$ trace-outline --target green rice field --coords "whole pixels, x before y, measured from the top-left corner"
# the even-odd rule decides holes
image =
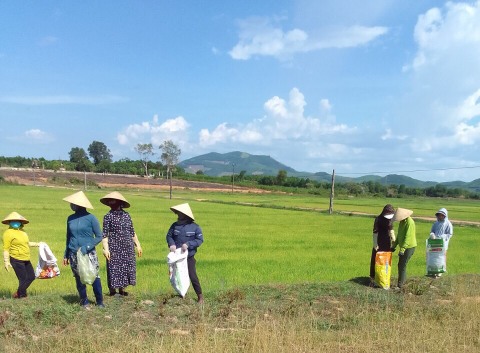
[[[198,274],[206,294],[248,285],[265,284],[285,284],[344,281],[368,276],[371,247],[371,233],[374,215],[379,213],[385,204],[412,209],[414,217],[432,217],[437,209],[446,206],[455,229],[448,253],[448,274],[465,274],[478,272],[479,264],[478,250],[480,246],[479,227],[455,224],[455,221],[480,221],[480,202],[470,200],[353,198],[334,200],[334,214],[328,214],[329,199],[316,196],[263,193],[220,193],[185,190],[174,190],[173,199],[169,199],[167,192],[136,190],[119,190],[133,206],[129,210],[145,255],[137,260],[137,286],[129,291],[143,293],[173,293],[168,278],[168,269],[165,261],[168,251],[165,240],[166,233],[175,217],[168,207],[185,202],[189,202],[198,223],[203,229],[205,241],[196,254]],[[47,243],[61,263],[65,246],[66,219],[71,212],[69,204],[61,199],[79,190],[58,188],[12,185],[0,185],[0,215],[2,219],[10,212],[17,211],[31,222],[24,227],[31,241],[43,241]],[[76,291],[70,268],[61,266],[61,277],[49,280],[35,280],[28,293],[58,293],[75,295]],[[408,277],[423,276],[425,272],[425,240],[428,236],[432,220],[416,219],[418,247],[408,267]],[[99,202],[99,198],[112,191],[95,189],[85,191],[95,209],[91,211],[101,222],[109,208]],[[0,294],[8,298],[16,288],[17,280],[13,272],[3,271]],[[105,262],[99,245],[97,250],[101,259],[101,277],[106,287]],[[36,265],[38,252],[32,247],[32,264]],[[397,256],[395,252],[392,276],[396,277]]]

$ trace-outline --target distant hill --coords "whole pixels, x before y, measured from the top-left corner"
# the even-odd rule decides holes
[[[195,173],[200,170],[206,175],[215,176],[221,176],[230,175],[234,172],[237,174],[244,170],[247,175],[277,175],[279,170],[286,170],[288,175],[299,174],[294,169],[285,165],[266,155],[253,155],[243,152],[236,151],[223,154],[213,152],[185,160],[179,163],[180,167],[184,168],[187,173]]]
[[[441,183],[443,185],[449,188],[457,188],[466,189],[473,192],[480,192],[480,179],[476,179],[470,182],[456,181]]]
[[[200,170],[205,174],[211,176],[223,176],[235,174],[245,171],[247,175],[277,175],[279,170],[285,170],[288,176],[295,177],[308,178],[312,180],[320,181],[331,182],[331,174],[326,172],[317,172],[315,173],[298,171],[279,162],[269,156],[263,155],[254,155],[243,152],[236,151],[222,154],[213,152],[188,159],[179,163],[180,167],[184,168],[186,172],[194,174]],[[439,184],[449,188],[457,188],[466,189],[473,192],[480,192],[480,178],[470,182],[455,181],[442,183],[431,181],[423,181],[402,175],[392,174],[381,177],[377,175],[367,175],[354,178],[337,175],[335,177],[335,182],[343,183],[348,182],[355,182],[359,183],[371,181],[386,185],[394,184],[417,188],[426,188]]]

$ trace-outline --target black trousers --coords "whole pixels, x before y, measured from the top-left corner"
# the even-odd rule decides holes
[[[17,291],[18,297],[26,297],[28,288],[35,279],[35,275],[33,267],[30,261],[24,261],[20,260],[10,257],[10,262],[19,281],[19,285]]]
[[[201,287],[196,271],[196,259],[192,256],[187,258],[187,263],[189,274],[190,280],[195,291],[196,295],[202,294],[202,290]]]

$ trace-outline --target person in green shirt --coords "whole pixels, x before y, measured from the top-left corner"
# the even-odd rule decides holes
[[[413,213],[413,211],[402,208],[397,208],[392,221],[399,221],[397,236],[393,248],[399,247],[398,276],[398,288],[402,288],[402,287],[406,280],[407,269],[407,264],[414,253],[417,245],[416,237],[415,224],[414,220],[410,217]]]
[[[23,298],[27,297],[27,290],[35,278],[35,273],[32,265],[30,261],[30,247],[34,246],[38,247],[40,243],[30,242],[27,234],[23,229],[24,225],[29,223],[28,220],[17,212],[12,212],[3,219],[2,223],[10,226],[3,234],[3,244],[4,266],[7,272],[12,268],[13,268],[19,282],[17,291],[13,294],[13,298]]]

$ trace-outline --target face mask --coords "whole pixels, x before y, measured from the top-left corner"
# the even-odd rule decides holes
[[[19,229],[21,227],[22,223],[19,221],[11,221],[10,223],[10,227],[14,229]]]

